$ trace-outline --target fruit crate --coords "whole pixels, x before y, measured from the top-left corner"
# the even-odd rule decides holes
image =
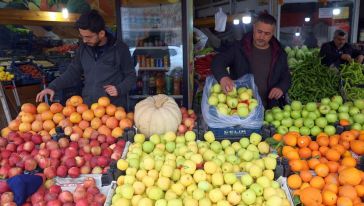
[[[288,200],[289,200],[291,206],[295,206],[293,199],[292,192],[289,188],[287,184],[287,178],[285,177],[280,177],[276,180],[280,185],[280,186],[284,191]]]

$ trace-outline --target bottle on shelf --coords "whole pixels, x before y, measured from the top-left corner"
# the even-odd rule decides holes
[[[143,78],[142,76],[143,83],[143,87],[142,94],[144,95],[148,95],[149,91],[149,77],[148,72],[143,72]]]
[[[173,85],[174,87],[173,83],[174,85],[173,80],[173,76],[169,75],[168,73],[165,77],[165,91],[166,89],[165,93],[168,95],[172,95],[173,93]]]
[[[159,72],[158,74],[157,72],[156,79],[156,94],[161,94],[165,93],[165,83],[164,74],[163,72]]]
[[[155,95],[156,93],[156,83],[155,74],[153,73],[151,73],[149,79],[149,95]]]
[[[176,95],[180,95],[181,93],[181,87],[182,73],[178,70],[177,69],[174,73],[173,78],[173,94]]]
[[[141,75],[139,75],[137,79],[136,86],[136,94],[138,95],[142,95],[143,93],[143,80]]]

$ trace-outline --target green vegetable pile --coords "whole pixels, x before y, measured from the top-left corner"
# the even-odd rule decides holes
[[[304,104],[311,102],[318,102],[323,98],[333,96],[338,94],[340,83],[340,77],[337,71],[321,64],[321,59],[319,56],[318,51],[313,51],[311,55],[307,55],[303,58],[301,62],[296,64],[291,68],[292,74],[292,85],[288,92],[290,99],[300,101]]]
[[[354,62],[349,63],[351,64],[345,64],[341,65],[340,69],[341,75],[343,82],[342,89],[348,101],[349,100],[360,99],[364,98],[364,65]]]
[[[296,47],[298,46],[292,48],[287,46],[285,49],[286,52],[288,57],[288,64],[290,68],[295,67],[296,64],[300,64],[305,58],[305,57],[312,56],[315,52],[319,51],[319,48],[311,49],[309,49],[305,46],[300,47],[302,48]]]
[[[210,47],[206,47],[208,48],[205,48],[195,53],[195,56],[206,55],[214,51],[214,49]]]

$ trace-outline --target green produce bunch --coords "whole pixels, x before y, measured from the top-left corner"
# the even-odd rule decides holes
[[[341,76],[343,80],[343,83],[342,88],[345,95],[348,100],[351,100],[364,98],[364,65],[354,62],[349,63],[351,64],[345,64],[341,65],[340,70]]]

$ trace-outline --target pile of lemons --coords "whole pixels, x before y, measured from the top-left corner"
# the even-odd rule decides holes
[[[14,79],[14,74],[12,74],[9,72],[5,71],[5,67],[1,66],[0,67],[0,81],[10,81]]]

